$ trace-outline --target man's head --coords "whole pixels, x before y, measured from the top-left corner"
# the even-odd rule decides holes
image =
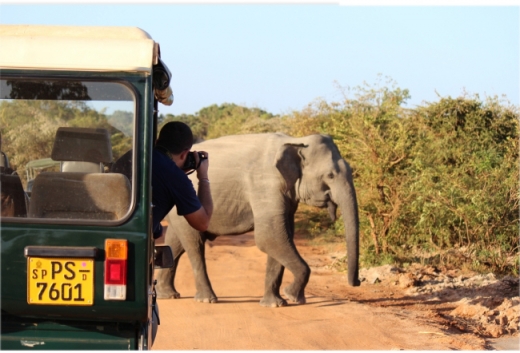
[[[177,121],[169,122],[163,126],[160,132],[157,140],[156,145],[165,149],[174,155],[178,155],[186,151],[189,151],[193,145],[193,135],[191,130],[189,126],[181,122]]]

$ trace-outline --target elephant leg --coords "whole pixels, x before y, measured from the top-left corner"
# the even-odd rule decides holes
[[[304,291],[310,276],[310,268],[307,264],[301,257],[297,251],[292,239],[290,242],[290,254],[277,254],[283,266],[293,273],[294,280],[291,284],[284,288],[284,293],[289,299],[291,301],[298,304],[305,304],[306,302]]]
[[[284,271],[284,267],[280,263],[270,256],[268,256],[265,283],[265,290],[264,295],[260,302],[260,305],[266,307],[277,307],[286,306],[287,304],[286,300],[281,297],[279,293],[280,288],[282,281]]]
[[[299,273],[298,278],[295,274],[295,280],[288,286],[284,288],[284,294],[293,302],[299,304],[306,304],[305,294],[304,292],[310,276],[310,269],[306,262],[302,260],[302,266],[297,266],[298,268],[294,268],[294,272],[289,266],[289,270],[294,273]]]
[[[213,290],[207,273],[205,258],[205,237],[194,230],[186,234],[188,235],[182,238],[181,241],[187,253],[194,273],[196,289],[196,293],[194,298],[197,302],[212,303],[218,302],[218,299]]]
[[[293,241],[292,236],[285,233],[285,235],[273,236],[271,230],[271,234],[263,232],[257,235],[255,231],[255,238],[258,248],[267,254],[275,261],[267,262],[270,266],[267,270],[265,292],[270,293],[268,298],[263,298],[267,301],[269,298],[278,296],[275,290],[280,287],[283,274],[282,270],[277,270],[277,268],[285,268],[293,274],[294,280],[289,286],[284,289],[284,293],[291,301],[300,304],[306,303],[304,291],[310,276],[310,268],[298,253]],[[278,271],[279,277],[275,276]]]
[[[185,251],[180,241],[176,235],[171,234],[168,245],[171,247],[174,259],[173,267],[164,269],[159,269],[155,270],[155,276],[157,281],[156,288],[157,298],[162,299],[167,299],[172,298],[176,299],[180,298],[180,294],[175,288],[175,277],[176,271],[180,258]]]

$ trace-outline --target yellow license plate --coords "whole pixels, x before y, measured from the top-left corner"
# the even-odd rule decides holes
[[[28,263],[27,298],[29,304],[52,305],[91,306],[94,300],[94,259],[48,258],[28,257],[27,262]]]

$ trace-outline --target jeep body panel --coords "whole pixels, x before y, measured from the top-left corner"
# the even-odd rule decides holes
[[[154,69],[160,62],[159,45],[143,30],[130,27],[96,27],[0,25],[0,112],[4,112],[7,123],[0,127],[3,139],[2,151],[22,151],[15,142],[25,134],[17,126],[24,118],[28,124],[37,124],[45,139],[35,151],[30,161],[26,155],[8,156],[24,189],[26,201],[26,214],[22,216],[3,211],[0,220],[1,252],[1,304],[2,314],[1,349],[150,349],[154,298],[154,243],[151,230],[151,155],[157,128],[157,102],[154,81]],[[99,138],[94,133],[102,130],[108,134],[109,153],[81,158],[74,157],[71,148],[83,148]],[[111,171],[110,166],[123,151],[123,147],[132,150],[132,180]],[[108,183],[114,180],[121,181],[127,195],[122,206],[115,210],[112,204],[117,197],[103,195],[104,190],[120,190]],[[127,244],[121,261],[109,260],[113,251],[108,248],[107,238]],[[87,262],[93,265],[87,283],[79,283],[77,267]],[[99,171],[66,170],[66,164],[98,164]],[[124,297],[111,297],[113,288],[120,291],[121,284],[111,285],[110,280],[118,276],[123,277]],[[56,153],[60,132],[71,138],[72,147],[66,146]],[[0,190],[5,191],[12,175],[3,175]],[[65,118],[56,118],[51,109],[65,112]],[[62,204],[60,210],[48,211],[53,204]],[[27,109],[19,117],[15,114],[17,107]],[[85,297],[84,290],[88,290],[88,303],[80,303]],[[52,264],[52,280],[45,266]],[[84,131],[87,139],[77,140]]]

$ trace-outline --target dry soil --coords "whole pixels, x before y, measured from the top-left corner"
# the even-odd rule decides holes
[[[482,276],[454,271],[444,271],[433,267],[414,265],[405,269],[388,266],[361,270],[362,283],[360,287],[348,287],[345,274],[337,271],[334,265],[345,253],[344,245],[338,244],[315,246],[297,236],[295,240],[300,253],[313,270],[306,291],[307,303],[303,305],[292,304],[279,308],[266,308],[258,305],[263,292],[266,256],[256,248],[252,232],[238,236],[224,236],[206,244],[207,271],[220,302],[213,304],[194,302],[195,286],[191,267],[186,254],[181,259],[177,274],[176,287],[182,298],[159,300],[161,324],[153,349],[158,350],[473,350],[518,349],[518,315],[519,311],[518,278],[497,279],[492,275]],[[292,275],[286,271],[282,288],[292,280]]]

